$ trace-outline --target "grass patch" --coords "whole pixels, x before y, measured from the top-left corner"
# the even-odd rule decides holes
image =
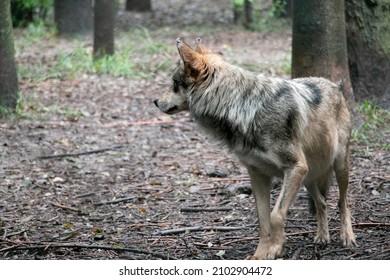
[[[17,53],[21,53],[25,51],[25,50],[29,50],[32,44],[38,45],[42,46],[46,44],[48,40],[52,39],[56,33],[56,29],[52,26],[48,26],[44,21],[40,20],[29,24],[26,28],[22,29],[15,29],[15,48]]]
[[[4,120],[8,120],[31,119],[37,119],[37,117],[41,114],[37,111],[40,111],[39,106],[34,102],[32,97],[26,98],[23,94],[22,92],[18,92],[18,94],[16,106],[14,109],[2,106],[0,106],[0,119]]]
[[[390,123],[390,111],[383,109],[376,104],[368,101],[366,101],[357,105],[357,109],[363,120],[363,123],[352,131],[352,140],[357,143],[365,145],[368,147],[373,147],[382,148],[386,150],[390,150],[390,128],[388,124]]]
[[[32,54],[25,56],[21,55],[18,64],[18,74],[21,79],[26,79],[39,82],[40,81],[52,78],[73,78],[85,74],[90,74],[109,75],[115,77],[138,78],[144,79],[152,77],[156,72],[168,69],[171,65],[171,58],[174,48],[155,41],[151,37],[147,29],[141,28],[137,28],[126,33],[122,33],[116,36],[115,43],[116,47],[114,55],[110,56],[105,56],[97,60],[93,60],[92,51],[92,47],[83,39],[74,38],[70,43],[74,45],[70,48],[56,51],[57,45],[61,44],[61,40],[51,35],[45,38],[52,46],[53,50],[46,53],[39,50]],[[38,44],[43,44],[42,31],[40,26],[37,31],[31,30],[26,30],[18,37],[17,50],[17,54],[22,54],[25,49],[24,45],[30,45],[37,38],[41,38]]]

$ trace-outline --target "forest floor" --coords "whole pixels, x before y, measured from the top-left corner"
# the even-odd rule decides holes
[[[33,29],[15,32],[21,96],[16,118],[0,121],[0,259],[243,259],[254,252],[258,241],[258,221],[248,175],[236,158],[217,146],[198,131],[187,113],[183,113],[170,117],[161,113],[151,102],[159,96],[170,82],[170,74],[179,58],[174,46],[175,38],[183,35],[190,42],[199,35],[212,50],[222,52],[228,61],[265,74],[288,78],[291,35],[288,30],[249,32],[232,25],[230,1],[154,1],[156,12],[152,14],[119,13],[117,38],[118,56],[124,71],[113,72],[109,62],[90,66],[85,58],[91,56],[91,38],[59,38]],[[313,244],[316,228],[315,218],[309,212],[306,192],[302,189],[290,210],[286,224],[287,240],[284,259],[390,259],[390,151],[389,112],[368,102],[358,105],[364,124],[354,130],[352,145],[349,198],[358,248],[342,248],[339,244],[339,225],[337,205],[338,189],[333,183],[328,198],[331,243],[327,245]],[[273,204],[280,188],[280,182],[275,181],[272,196]]]

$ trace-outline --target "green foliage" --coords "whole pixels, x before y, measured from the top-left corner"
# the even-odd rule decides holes
[[[2,105],[0,105],[0,119],[11,119],[11,120],[24,118],[26,117],[25,112],[26,107],[31,107],[28,109],[33,109],[33,104],[32,106],[31,100],[27,100],[23,95],[22,92],[18,92],[17,103],[15,108],[13,109],[10,108]]]
[[[34,22],[29,24],[28,24],[27,28],[28,32],[27,33],[30,37],[30,39],[41,39],[51,35],[49,34],[54,34],[54,31],[49,30],[45,24],[43,20],[38,20]]]
[[[234,9],[238,10],[242,10],[244,5],[245,0],[232,0]],[[253,0],[249,0],[249,2],[253,3]]]
[[[259,17],[261,16],[254,17],[254,21],[251,26],[251,29],[255,31],[264,33],[273,32],[282,32],[289,29],[291,23],[285,18],[277,18],[270,15],[266,15]]]
[[[245,0],[232,0],[233,4],[236,6],[242,6],[243,5]]]
[[[388,125],[390,122],[390,111],[383,109],[376,104],[367,101],[357,105],[357,110],[361,115],[364,121],[362,125],[352,131],[352,137],[353,141],[366,145],[369,147],[379,147],[390,151],[390,145],[388,141],[390,138],[390,128]]]
[[[278,18],[283,16],[284,14],[285,16],[285,10],[287,5],[287,1],[285,0],[274,0],[272,3],[269,13],[272,17],[276,17]]]
[[[11,10],[13,25],[16,27],[26,27],[31,23],[45,19],[50,9],[52,9],[53,4],[53,0],[11,0]]]
[[[9,108],[5,106],[0,104],[0,120],[3,119],[8,119],[10,115],[11,113],[12,115],[12,113]]]
[[[273,0],[269,6],[268,1],[260,0],[255,1],[251,0],[250,1],[252,4],[252,23],[248,25],[244,24],[246,28],[252,30],[260,32],[268,32],[284,30],[289,27],[290,23],[286,17],[287,0]],[[236,13],[238,17],[239,15],[238,22],[242,16],[243,18],[244,6],[244,0],[232,0],[233,4],[233,8]]]
[[[25,8],[35,9],[38,8],[44,8],[49,9],[52,5],[52,1],[50,0],[13,0],[10,2],[17,3],[22,7]]]
[[[271,5],[267,9],[262,1],[253,3],[253,21],[249,27],[249,29],[259,32],[276,32],[283,31],[290,28],[291,23],[287,17],[284,17],[286,12],[286,7],[287,3],[286,0],[274,0]]]

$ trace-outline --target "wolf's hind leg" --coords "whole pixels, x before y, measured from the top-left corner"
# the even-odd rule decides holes
[[[355,236],[353,232],[351,219],[351,215],[348,203],[347,195],[347,191],[349,182],[349,160],[348,153],[339,154],[339,155],[336,159],[334,168],[339,189],[339,202],[338,202],[341,227],[340,236],[340,243],[345,247],[351,247],[356,246]]]
[[[332,171],[330,170],[324,174],[322,177],[314,181],[309,182],[305,182],[305,185],[314,203],[316,212],[317,226],[317,233],[314,239],[314,243],[329,243],[330,239],[328,225],[327,207],[326,202],[326,197],[331,180],[332,176]]]

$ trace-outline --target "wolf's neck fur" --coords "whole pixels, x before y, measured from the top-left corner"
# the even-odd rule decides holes
[[[255,119],[258,112],[262,110],[262,101],[267,93],[266,87],[270,82],[268,79],[259,77],[254,74],[243,69],[226,63],[222,65],[210,73],[203,85],[193,91],[189,100],[189,108],[192,115],[197,123],[223,144],[233,148],[241,143],[231,142],[231,139],[247,139],[244,141],[255,141],[256,123]]]
[[[264,139],[263,134],[265,132],[272,137],[273,134],[285,134],[285,139],[293,137],[294,126],[299,122],[302,128],[306,127],[307,119],[305,113],[307,104],[300,92],[300,85],[277,78],[264,77],[226,63],[210,72],[205,82],[193,90],[189,99],[189,110],[197,123],[217,140],[231,149],[240,149],[254,145],[262,150],[272,139]],[[291,123],[285,124],[275,119],[275,116],[289,120]],[[290,104],[290,110],[284,110],[285,104]]]

